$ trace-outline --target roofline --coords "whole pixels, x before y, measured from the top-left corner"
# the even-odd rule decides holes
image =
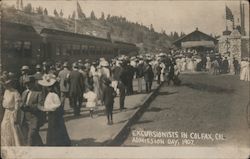
[[[197,31],[212,38],[214,41],[218,41],[218,40],[205,33],[198,30],[194,30],[194,31],[178,39],[171,43],[173,44],[177,43],[176,42],[181,40],[193,33]]]
[[[43,28],[40,33],[41,34],[45,33],[48,34],[54,34],[50,32],[51,33],[47,33],[44,31],[49,31],[56,32],[60,33],[71,34],[71,36],[75,36],[74,35],[83,37],[91,39],[102,40],[103,41],[110,42],[110,40],[103,38],[92,36],[89,35],[76,33],[65,31],[54,29],[47,28]]]

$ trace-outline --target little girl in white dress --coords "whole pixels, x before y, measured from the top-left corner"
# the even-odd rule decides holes
[[[83,97],[87,99],[86,107],[89,108],[90,116],[92,119],[93,117],[94,110],[97,105],[97,100],[98,102],[97,95],[93,90],[93,87],[90,86],[88,92],[83,94]]]

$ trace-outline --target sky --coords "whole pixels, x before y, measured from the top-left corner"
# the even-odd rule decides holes
[[[89,0],[78,0],[84,13],[89,16],[91,11],[93,10],[96,16],[100,17],[102,11],[106,15],[110,14],[113,15],[126,17],[129,21],[141,23],[147,26],[153,25],[154,29],[159,32],[164,29],[168,34],[172,31],[183,32],[187,34],[193,31],[197,28],[202,31],[208,34],[221,35],[224,30],[226,25],[225,14],[225,6],[227,5],[232,11],[234,15],[235,19],[235,23],[238,24],[238,20],[240,13],[240,2],[237,0],[226,0],[228,1],[216,0],[209,1],[203,0],[179,0],[175,1],[171,0],[136,0]],[[76,0],[23,0],[24,6],[30,2],[34,8],[40,6],[48,9],[49,14],[52,15],[55,7],[58,11],[62,9],[66,18],[76,9]],[[249,3],[246,1],[244,1],[245,6],[245,10],[246,18],[245,16],[246,28],[247,34],[249,35],[249,12]],[[15,5],[17,0],[4,0],[2,2],[11,5]],[[231,24],[232,25],[230,21],[226,21],[230,29]]]

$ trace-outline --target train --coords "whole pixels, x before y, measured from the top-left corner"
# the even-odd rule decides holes
[[[129,56],[138,54],[139,49],[135,44],[119,41],[115,41],[108,39],[87,35],[47,28],[42,28],[40,32],[36,31],[33,26],[23,24],[8,22],[2,22],[1,27],[2,34],[1,45],[1,66],[2,70],[17,71],[22,65],[26,65],[33,66],[44,61],[50,61],[54,62],[59,61],[67,61],[71,63],[80,59],[84,60],[85,59],[95,60],[101,57],[108,59],[121,55],[121,54]]]

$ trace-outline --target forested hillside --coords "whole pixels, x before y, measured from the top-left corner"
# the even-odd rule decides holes
[[[77,13],[74,10],[71,15],[67,17],[68,18],[63,17],[63,11],[58,12],[55,8],[53,16],[49,15],[47,9],[42,7],[34,8],[29,3],[21,10],[17,10],[14,6],[10,6],[2,5],[3,12],[2,17],[2,21],[7,21],[31,25],[39,32],[43,28],[48,28],[55,29],[72,32],[76,32],[82,34],[86,34],[106,38],[110,38],[113,40],[118,40],[122,41],[135,43],[140,49],[142,53],[145,52],[152,51],[154,52],[167,51],[171,46],[172,41],[177,40],[180,36],[184,36],[184,32],[179,35],[177,32],[171,32],[170,35],[167,35],[164,30],[160,33],[155,31],[152,24],[148,27],[142,24],[135,22],[131,22],[124,17],[118,16],[109,15],[105,15],[105,13],[102,13],[101,17],[96,17],[94,12],[92,11],[90,15],[86,16],[83,12]],[[78,18],[76,18],[76,14],[78,14]]]

